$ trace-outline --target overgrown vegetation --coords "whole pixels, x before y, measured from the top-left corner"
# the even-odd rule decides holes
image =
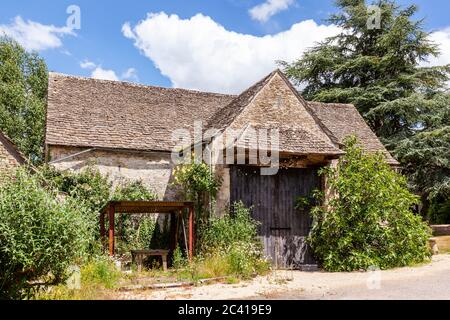
[[[431,230],[419,215],[413,214],[412,209],[419,199],[408,191],[406,179],[391,169],[385,162],[382,154],[367,155],[358,145],[357,138],[353,137],[346,140],[345,147],[346,155],[340,159],[338,168],[328,168],[321,171],[326,176],[331,187],[338,195],[331,200],[326,206],[315,207],[312,212],[314,223],[309,241],[317,258],[325,269],[329,271],[341,271],[366,270],[370,267],[375,266],[384,269],[409,265],[426,261],[430,256],[430,251],[428,247],[428,240],[431,235]]]
[[[81,267],[80,272],[80,288],[68,288],[66,284],[62,284],[46,288],[37,293],[34,299],[41,300],[91,300],[108,299],[109,297],[118,286],[123,275],[116,267],[112,261],[105,257],[95,257]]]
[[[38,174],[30,175],[25,168],[17,171],[14,178],[7,181],[0,186],[0,299],[11,299],[30,298],[37,290],[46,285],[57,284],[65,280],[67,268],[70,264],[83,261],[86,256],[87,245],[92,242],[92,235],[89,231],[95,221],[90,220],[84,207],[80,207],[75,199],[69,197],[65,199],[61,198],[52,190],[42,186],[42,177]]]
[[[192,156],[191,162],[189,163],[179,165],[174,171],[174,185],[179,187],[183,194],[183,199],[195,202],[197,225],[200,227],[210,219],[211,213],[207,206],[212,203],[213,203],[222,182],[219,177],[215,176],[208,164],[204,163]]]
[[[257,222],[251,218],[250,209],[239,203],[234,204],[231,211],[225,213],[220,217],[212,214],[211,210],[207,208],[209,204],[213,204],[222,181],[215,175],[207,164],[196,160],[194,155],[190,164],[179,165],[174,174],[175,184],[180,187],[186,199],[194,201],[196,207],[197,245],[197,259],[189,266],[194,278],[200,277],[214,277],[232,275],[238,277],[248,278],[252,275],[267,271],[269,268],[269,264],[262,255],[262,245],[257,239]],[[177,256],[177,264],[183,265],[182,261]]]
[[[330,17],[329,22],[341,27],[342,32],[310,48],[298,61],[283,64],[287,75],[296,83],[303,86],[302,94],[305,98],[316,101],[335,103],[353,103],[386,146],[401,163],[409,179],[411,190],[422,197],[424,217],[430,204],[445,206],[450,194],[450,141],[449,137],[450,115],[450,95],[448,91],[450,65],[426,67],[426,60],[439,55],[440,48],[430,40],[430,33],[425,31],[423,20],[414,20],[418,10],[416,5],[401,7],[393,0],[382,0],[372,1],[381,11],[380,27],[368,28],[373,12],[368,9],[369,2],[362,0],[337,0],[337,6],[340,11]]]
[[[36,164],[42,162],[43,158],[46,102],[48,79],[48,71],[45,61],[35,53],[29,53],[15,41],[9,38],[2,37],[0,33],[0,130],[10,137],[27,158]]]
[[[93,238],[98,240],[100,233],[98,219],[100,211],[106,206],[109,201],[121,201],[125,200],[129,201],[146,200],[151,201],[157,199],[157,195],[147,188],[139,181],[123,181],[114,188],[112,183],[107,175],[102,175],[95,167],[90,166],[78,173],[67,171],[59,171],[51,167],[47,166],[41,168],[46,183],[54,189],[77,201],[78,205],[86,208],[89,220],[97,222],[92,226],[91,233]],[[135,245],[144,241],[141,233],[138,228],[141,222],[143,224],[143,228],[147,228],[151,223],[154,230],[154,221],[150,218],[143,216],[120,215],[116,222],[116,227],[121,230],[121,245],[126,251],[129,246],[128,244]],[[99,253],[100,244],[97,240],[92,246],[93,253]]]
[[[263,255],[262,243],[258,240],[257,235],[258,222],[251,218],[250,209],[245,207],[243,203],[239,202],[234,204],[232,210],[221,217],[214,217],[209,222],[201,231],[201,250],[200,261],[206,264],[222,269],[225,275],[232,275],[239,277],[247,278],[251,276],[269,270],[269,264]]]

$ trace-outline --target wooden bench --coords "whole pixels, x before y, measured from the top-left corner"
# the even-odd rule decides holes
[[[140,272],[142,271],[143,263],[145,257],[156,256],[162,256],[163,270],[167,272],[167,257],[169,253],[169,250],[133,250],[131,251],[132,257],[132,263],[136,263],[138,267],[138,271]]]

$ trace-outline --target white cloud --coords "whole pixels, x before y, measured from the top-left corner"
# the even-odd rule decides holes
[[[119,78],[113,70],[108,70],[104,69],[100,66],[97,66],[92,72],[91,77],[95,79],[118,81],[119,81]]]
[[[80,68],[88,70],[92,70],[91,75],[92,78],[96,79],[116,81],[124,80],[133,81],[137,82],[138,80],[137,70],[134,68],[129,68],[119,77],[114,70],[105,69],[100,65],[88,60],[83,60],[85,61],[80,62]]]
[[[318,25],[312,20],[303,21],[294,25],[288,30],[277,34],[260,37],[228,31],[209,17],[199,14],[189,19],[181,19],[176,15],[168,15],[162,12],[157,14],[149,14],[147,18],[133,27],[128,23],[123,26],[122,31],[125,36],[133,40],[136,47],[155,64],[162,74],[170,79],[174,87],[179,87],[209,91],[228,93],[239,93],[275,69],[277,60],[293,61],[301,56],[304,51],[316,42],[339,32],[339,28],[335,26]]]
[[[287,10],[293,3],[294,5],[294,0],[265,0],[267,1],[250,9],[249,12],[251,18],[260,22],[265,22],[269,20],[273,16],[282,11]]]
[[[11,24],[4,25],[0,25],[0,35],[5,35],[14,39],[19,43],[27,50],[32,51],[30,50],[42,51],[44,50],[58,48],[62,46],[61,38],[66,35],[76,35],[71,28],[65,27],[56,27],[52,25],[45,25],[29,20],[25,21],[18,15]]]
[[[96,68],[96,64],[88,60],[84,60],[83,62],[80,62],[80,67],[84,69],[94,69]]]
[[[138,74],[137,75],[137,70],[134,68],[130,68],[122,74],[121,78],[125,80],[135,81],[135,82],[139,81]]]
[[[432,41],[439,45],[440,55],[437,57],[430,57],[425,65],[430,66],[436,66],[450,64],[450,26],[441,30],[431,33],[430,38]]]

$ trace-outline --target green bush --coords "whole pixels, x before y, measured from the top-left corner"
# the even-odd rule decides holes
[[[40,174],[30,175],[24,168],[18,171],[13,179],[9,180],[0,186],[0,299],[17,299],[29,297],[37,290],[44,285],[59,283],[65,279],[67,267],[71,264],[80,261],[86,252],[87,246],[92,240],[89,231],[92,225],[87,216],[84,208],[70,197],[63,199],[53,192],[44,188]]]
[[[430,257],[430,251],[428,247],[428,239],[431,235],[430,229],[422,220],[420,216],[414,214],[411,209],[419,199],[408,191],[406,179],[391,169],[386,163],[382,154],[368,155],[359,147],[357,139],[353,137],[346,140],[346,155],[340,160],[337,168],[327,168],[322,171],[326,176],[331,187],[337,194],[326,206],[314,208],[312,213],[314,221],[312,232],[309,241],[318,260],[327,271],[349,271],[362,269],[366,270],[371,266],[376,266],[382,269],[404,266],[416,263],[421,263]]]
[[[52,167],[47,166],[41,168],[46,183],[57,191],[65,194],[76,202],[87,209],[86,213],[90,221],[94,222],[90,231],[94,239],[98,240],[100,236],[100,227],[98,221],[100,211],[106,206],[109,201],[132,201],[145,200],[152,201],[158,199],[157,195],[145,187],[141,181],[123,181],[114,188],[112,183],[107,175],[102,175],[97,168],[89,166],[80,172],[60,171]],[[116,227],[121,224],[121,236],[124,243],[119,243],[119,247],[124,247],[127,252],[129,246],[136,245],[137,237],[139,237],[137,230],[141,221],[145,224],[150,222],[150,218],[143,216],[130,215],[120,215],[116,222]],[[91,253],[95,255],[100,253],[100,247],[99,240],[91,244]],[[140,235],[142,241],[142,231]]]
[[[257,238],[257,230],[259,223],[252,219],[250,213],[250,209],[246,208],[242,202],[233,205],[233,210],[222,217],[212,218],[206,227],[200,231],[201,253],[202,257],[206,260],[221,261],[224,269],[230,274],[246,278],[256,273],[263,272],[269,268],[269,264],[263,256],[262,244]]]
[[[432,202],[429,210],[427,216],[428,219],[431,224],[450,224],[450,199],[441,199],[440,197],[436,197]]]
[[[81,283],[82,287],[95,286],[99,286],[103,288],[110,289],[114,288],[121,276],[121,272],[117,270],[117,269],[113,262],[109,258],[105,257],[96,257],[95,259],[84,265],[81,269]]]

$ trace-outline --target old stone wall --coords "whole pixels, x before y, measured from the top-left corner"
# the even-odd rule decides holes
[[[13,170],[20,166],[19,162],[17,160],[8,150],[4,144],[0,141],[0,180],[2,180],[2,177],[6,175],[6,174],[10,174]]]
[[[71,170],[77,172],[90,165],[96,168],[104,175],[108,175],[115,186],[125,180],[132,181],[141,181],[150,189],[158,195],[160,200],[169,201],[181,200],[175,188],[171,186],[173,177],[172,175],[174,167],[170,154],[154,152],[150,153],[143,152],[139,152],[96,150],[88,152],[72,157],[71,156],[88,149],[77,148],[73,147],[49,146],[49,162],[53,162],[52,166],[59,170]],[[57,160],[67,158],[61,161]]]

